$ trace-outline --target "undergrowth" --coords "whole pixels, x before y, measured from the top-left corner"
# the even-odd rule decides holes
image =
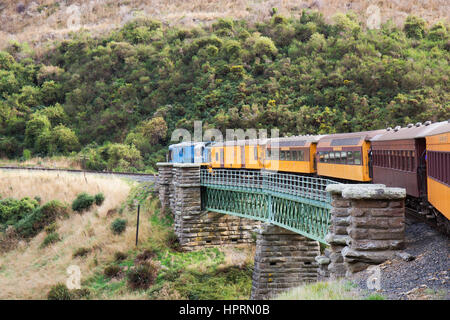
[[[141,220],[141,223],[150,223],[152,231],[150,237],[143,242],[138,248],[131,249],[127,252],[116,252],[106,267],[98,265],[96,274],[83,282],[83,287],[91,291],[91,298],[114,299],[126,297],[150,299],[187,299],[194,300],[217,299],[249,299],[251,288],[253,265],[247,264],[238,267],[226,264],[225,253],[217,248],[206,248],[202,250],[190,252],[181,252],[174,238],[173,229],[173,219],[169,211],[161,212],[159,201],[148,193],[143,196],[142,192],[133,189],[127,202],[128,207],[135,208],[135,198],[148,199],[141,202],[142,217],[146,217],[145,221]]]

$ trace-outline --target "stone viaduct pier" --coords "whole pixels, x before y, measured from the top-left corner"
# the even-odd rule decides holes
[[[383,185],[359,184],[342,184],[329,180],[282,173],[267,173],[258,171],[217,169],[210,171],[195,164],[158,163],[158,192],[163,210],[170,210],[174,217],[176,234],[183,250],[189,251],[216,246],[256,243],[256,248],[251,299],[267,299],[307,282],[344,277],[372,265],[381,263],[393,257],[397,251],[404,249],[405,205],[406,191],[400,188],[388,188]]]

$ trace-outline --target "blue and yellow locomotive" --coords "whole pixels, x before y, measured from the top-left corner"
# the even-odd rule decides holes
[[[206,164],[211,161],[211,147],[210,149],[211,142],[184,142],[176,144],[169,146],[169,151],[167,157],[167,161],[171,163],[195,163]]]

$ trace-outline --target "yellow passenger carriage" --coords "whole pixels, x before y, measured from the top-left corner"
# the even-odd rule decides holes
[[[369,161],[370,139],[386,131],[387,130],[376,130],[372,131],[329,135],[321,139],[317,145],[317,175],[322,176],[331,177],[341,179],[365,182],[371,182],[371,175]]]
[[[308,174],[312,174],[316,172],[315,156],[317,143],[324,136],[296,136],[292,137],[268,139],[267,143],[265,147],[264,168],[271,171],[278,171]]]
[[[448,219],[450,219],[450,124],[448,121],[426,135],[426,146],[427,154],[426,158],[427,166],[427,187],[428,201],[442,214]]]

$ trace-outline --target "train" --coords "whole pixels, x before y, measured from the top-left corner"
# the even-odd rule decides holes
[[[360,132],[331,134],[327,135],[308,135],[277,138],[216,142],[186,142],[169,146],[168,162],[177,163],[198,163],[213,170],[216,168],[278,171],[327,178],[346,183],[370,183],[383,184],[389,187],[400,187],[406,189],[407,196],[406,203],[408,210],[417,215],[435,223],[437,228],[450,235],[450,121],[434,122],[428,121],[424,123],[408,124],[407,126]]]

